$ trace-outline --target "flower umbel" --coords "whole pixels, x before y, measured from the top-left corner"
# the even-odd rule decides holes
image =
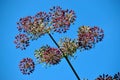
[[[100,28],[96,26],[92,28],[91,29],[91,30],[94,36],[95,42],[97,43],[103,40],[104,36],[104,31]]]
[[[40,49],[36,50],[35,51],[35,55],[34,53],[35,58],[36,56],[37,62],[41,63],[45,62],[44,57],[43,59],[43,55],[46,50],[47,49],[51,47],[47,45],[46,46],[42,46]]]
[[[34,33],[39,35],[40,36],[48,32],[50,32],[50,30],[51,30],[49,26],[50,26],[49,15],[45,12],[41,12],[37,13],[34,17],[34,24],[35,28]]]
[[[120,80],[120,73],[118,71],[118,73],[114,75],[113,80]]]
[[[78,43],[77,41],[78,46],[80,49],[81,50],[88,50],[94,47],[95,44],[103,40],[104,36],[104,32],[101,28],[94,26],[96,27],[82,26],[81,26],[78,31]]]
[[[21,60],[19,66],[20,70],[23,74],[28,75],[32,73],[34,71],[35,65],[32,59],[30,58],[25,58]]]
[[[101,75],[97,78],[94,80],[113,80],[112,77],[113,76],[111,76],[107,74],[108,75],[102,74],[104,75]]]
[[[33,26],[32,23],[33,25],[33,21],[34,21],[32,16],[26,16],[28,17],[20,18],[19,22],[17,22],[18,27],[17,28],[19,32],[25,32],[30,33]]]
[[[78,31],[78,43],[77,41],[78,45],[78,48],[79,46],[80,50],[86,50],[90,49],[94,46],[95,40],[94,41],[94,36],[89,26],[81,26]]]
[[[73,10],[70,10],[66,9],[68,10],[63,10],[62,8],[58,6],[53,6],[55,7],[51,8],[49,13],[51,18],[51,23],[53,27],[53,31],[55,32],[64,33],[68,30],[72,22],[73,24],[76,18],[75,13]]]
[[[21,18],[17,24],[18,24],[18,28],[17,26],[18,30],[18,31],[27,33],[31,38],[32,40],[36,40],[37,39],[46,33],[50,31],[50,28],[48,26],[49,21],[49,17],[46,12],[41,12],[37,13],[35,16],[31,17],[33,16],[28,16],[24,18]]]
[[[46,63],[48,65],[53,65],[57,64],[61,61],[62,55],[60,51],[58,51],[60,50],[56,48],[52,48],[48,46],[44,46],[42,47],[38,50],[35,51],[35,56],[38,60],[40,63]]]
[[[76,41],[74,40],[70,40],[72,39],[65,37],[67,38],[64,38],[60,39],[60,40],[59,44],[60,48],[64,54],[64,56],[74,56],[75,51],[76,53],[77,48]]]
[[[21,50],[25,50],[27,46],[28,48],[29,44],[29,39],[27,35],[25,34],[18,34],[15,38],[14,44],[15,43],[16,44],[16,48],[20,48]]]

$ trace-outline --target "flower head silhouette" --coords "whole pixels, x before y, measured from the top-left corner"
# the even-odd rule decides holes
[[[119,72],[115,74],[113,78],[115,80],[120,80],[120,72]]]
[[[113,80],[112,77],[113,76],[111,76],[107,74],[108,75],[102,74],[104,75],[101,75],[97,78],[94,80]]]

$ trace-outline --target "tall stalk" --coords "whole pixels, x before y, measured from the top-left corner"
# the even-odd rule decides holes
[[[78,80],[80,80],[80,78],[72,65],[67,57],[68,56],[64,56],[66,60],[74,73]],[[63,54],[64,55],[64,52],[62,51],[57,43],[50,33],[48,33],[48,34],[52,40],[56,45]]]

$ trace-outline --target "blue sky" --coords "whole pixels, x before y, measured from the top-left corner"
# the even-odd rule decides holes
[[[66,0],[0,0],[0,31],[0,64],[1,62],[0,69],[0,80],[69,80],[77,80],[77,79],[70,68],[65,59],[61,59],[63,60],[58,65],[49,67],[47,69],[41,64],[37,64],[35,68],[35,71],[30,75],[22,75],[22,74],[19,70],[18,65],[20,60],[24,58],[28,57],[32,58],[35,62],[34,51],[36,49],[37,49],[43,45],[48,44],[51,46],[56,47],[56,46],[49,37],[47,34],[36,41],[32,41],[29,47],[24,51],[15,48],[15,44],[13,42],[16,34],[18,34],[16,22],[22,17],[28,16],[28,15],[32,16],[36,14],[36,13],[40,11],[44,11],[48,12],[51,7],[56,6],[60,6],[64,9],[72,9],[75,11],[77,18],[74,25],[71,25],[70,30],[66,32],[68,33],[62,34],[55,33],[54,35],[53,35],[57,42],[61,37],[67,36],[71,38],[77,38],[77,31],[80,26],[84,25],[95,26],[95,25],[101,27],[104,31],[105,36],[102,42],[96,44],[95,48],[94,48],[90,50],[81,52],[79,51],[76,52],[76,58],[70,60],[76,71],[82,80],[82,78],[88,78],[89,80],[93,80],[101,74],[105,73],[113,75],[113,74],[118,72],[119,70],[120,72],[120,50],[120,41],[120,1],[118,0]]]

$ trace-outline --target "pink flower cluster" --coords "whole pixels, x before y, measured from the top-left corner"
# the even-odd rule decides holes
[[[88,50],[94,47],[95,44],[101,41],[104,37],[104,31],[100,28],[96,26],[94,27],[85,26],[81,26],[78,31],[78,38],[73,40],[69,38],[64,38],[60,40],[60,44],[58,46],[55,40],[51,37],[50,32],[54,31],[52,32],[65,33],[68,29],[69,31],[70,26],[75,22],[76,18],[75,12],[72,10],[67,10],[69,9],[64,10],[60,7],[59,6],[55,6],[51,8],[49,13],[44,12],[40,12],[33,16],[28,16],[20,19],[17,23],[18,27],[17,28],[19,32],[20,33],[16,36],[15,37],[14,43],[16,44],[16,48],[21,48],[19,49],[24,50],[29,46],[30,40],[36,40],[42,36],[48,33],[51,38],[56,44],[59,48],[54,48],[47,45],[46,46],[42,46],[40,49],[36,50],[35,49],[35,54],[34,54],[36,58],[39,63],[44,63],[47,65],[55,65],[59,63],[63,57],[70,57],[75,55],[73,54],[77,51],[78,47],[80,50]],[[35,65],[32,59],[30,58],[24,58],[24,59],[20,61],[19,67],[21,72],[24,74],[28,74],[28,75],[34,71]],[[105,78],[111,78],[107,75],[102,75],[106,77],[99,76],[101,77],[99,78],[97,78],[97,80],[101,80]]]
[[[14,44],[15,43],[16,44],[16,48],[20,48],[21,50],[25,50],[27,46],[28,48],[29,44],[29,39],[27,35],[25,34],[18,34],[15,38]]]
[[[24,33],[27,37],[28,35],[29,40],[36,40],[47,33],[50,33],[52,31],[62,33],[62,32],[66,32],[69,28],[72,22],[73,24],[76,18],[75,14],[73,10],[64,10],[61,8],[57,6],[52,8],[51,8],[49,13],[44,12],[40,12],[33,16],[28,16],[23,18],[19,18],[21,19],[17,22],[18,28],[17,26],[18,31],[22,34]],[[25,44],[23,45],[23,43],[20,43],[22,41],[17,40],[15,44],[18,43],[20,44],[16,46],[18,47],[16,48],[19,48],[23,50],[21,47],[21,46],[28,45],[29,44],[24,43]]]
[[[93,27],[85,26],[81,26],[78,31],[78,43],[77,41],[78,46],[80,49],[81,50],[88,50],[94,47],[95,43],[98,43],[96,42],[102,41],[103,37],[104,37],[104,33],[103,30],[98,27],[96,27],[96,26],[92,28]]]
[[[19,22],[17,22],[18,28],[17,26],[18,30],[18,31],[23,32],[21,31],[26,32],[30,32],[32,27],[33,22],[33,18],[30,16],[28,16],[24,18],[20,18]]]
[[[18,24],[18,28],[17,26],[18,30],[18,31],[22,32],[22,31],[26,33],[26,34],[30,36],[31,40],[32,38],[33,40],[38,38],[45,34],[48,29],[47,26],[49,18],[50,17],[46,14],[48,13],[42,12],[37,13],[35,16],[32,16],[34,17],[28,16],[24,18],[21,18],[17,24]]]
[[[53,65],[57,64],[61,61],[62,55],[63,54],[59,51],[60,50],[56,48],[52,48],[49,46],[42,46],[40,49],[35,51],[35,56],[38,61],[38,62],[42,63],[46,63],[48,65]]]
[[[100,28],[96,26],[95,25],[92,29],[91,27],[91,30],[94,35],[95,43],[97,43],[101,41],[102,41],[102,40],[104,37],[104,31]]]
[[[67,31],[69,28],[72,22],[73,24],[76,19],[75,12],[72,10],[70,10],[66,9],[68,10],[63,10],[61,7],[57,6],[55,8],[55,6],[49,10],[52,12],[49,12],[49,13],[51,17],[51,22],[53,26],[53,30],[56,32],[62,33],[63,31],[63,33]]]
[[[34,71],[35,65],[32,59],[30,58],[25,58],[21,60],[19,66],[20,70],[23,74],[28,75]]]
[[[64,51],[64,56],[70,57],[68,56],[73,57],[75,52],[76,52],[77,48],[76,41],[71,39],[67,37],[63,38],[61,38],[59,42],[60,49],[61,49],[63,53]]]

